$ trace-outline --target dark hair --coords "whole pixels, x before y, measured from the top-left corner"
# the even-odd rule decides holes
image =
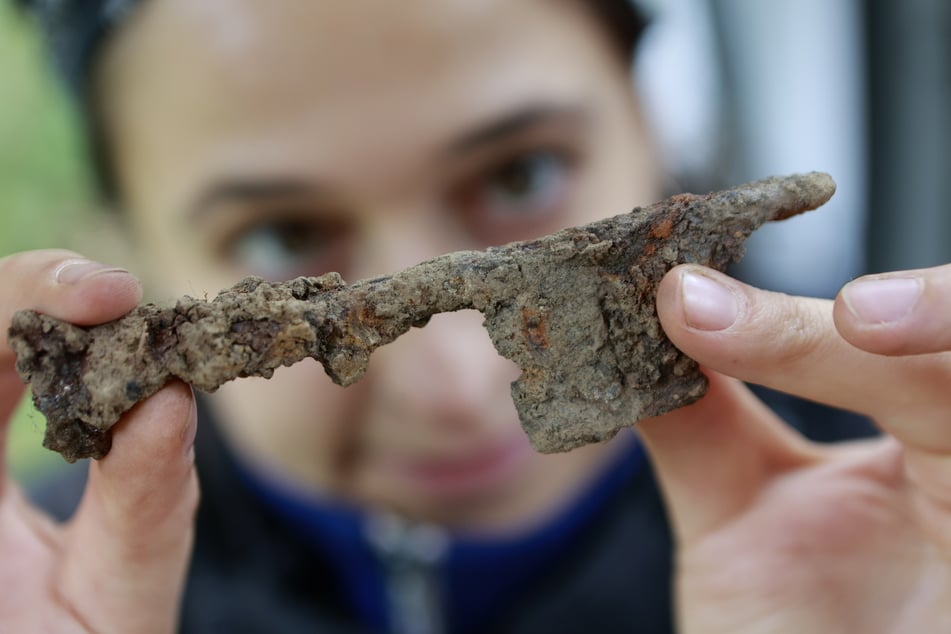
[[[632,56],[637,45],[648,23],[647,17],[634,0],[581,0],[582,3],[590,9],[605,28],[620,54],[626,56]]]
[[[74,101],[83,125],[81,130],[91,162],[91,173],[101,200],[107,203],[116,203],[117,193],[114,173],[91,80],[95,59],[110,35],[143,0],[13,0],[16,4],[34,17],[42,33],[52,62]]]
[[[93,174],[101,199],[107,203],[117,203],[118,192],[107,140],[105,135],[92,79],[97,57],[102,51],[110,35],[144,0],[13,0],[34,15],[44,35],[53,61],[60,75],[74,98],[84,125],[86,144],[92,163]],[[603,25],[621,55],[631,56],[647,23],[645,17],[632,0],[579,0]]]

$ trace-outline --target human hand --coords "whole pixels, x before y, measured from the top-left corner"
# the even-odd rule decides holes
[[[173,632],[192,540],[192,523],[199,495],[191,447],[197,425],[192,391],[182,383],[171,384],[130,411],[114,429],[113,448],[107,457],[91,463],[88,483],[76,515],[65,525],[58,525],[26,502],[17,485],[6,476],[2,460],[7,424],[25,388],[14,370],[14,356],[7,343],[7,328],[16,309],[31,308],[83,326],[114,320],[130,310],[141,298],[141,286],[128,272],[97,266],[68,251],[37,251],[0,258],[0,512],[0,630],[20,632]]]
[[[707,396],[694,405],[642,423],[639,428],[656,467],[677,540],[676,571],[677,619],[683,632],[951,632],[951,266],[858,279],[845,287],[834,302],[793,297],[757,290],[708,269],[689,265],[675,268],[660,286],[657,305],[664,330],[678,347],[703,365],[712,382]],[[886,433],[885,438],[833,446],[813,444],[789,429],[736,379],[752,382],[871,416]]]

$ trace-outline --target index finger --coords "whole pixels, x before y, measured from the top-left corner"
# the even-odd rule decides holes
[[[866,276],[856,279],[845,286],[836,299],[834,313],[835,324],[841,334],[852,344],[864,350],[881,354],[894,355],[924,354],[951,351],[951,264],[933,268]]]

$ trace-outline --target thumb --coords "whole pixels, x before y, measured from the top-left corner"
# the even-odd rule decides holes
[[[112,450],[105,458],[90,464],[89,482],[79,509],[67,529],[60,592],[92,631],[170,632],[175,629],[181,592],[192,543],[194,516],[199,497],[192,446],[196,430],[196,408],[190,387],[175,381],[131,410],[115,428]]]
[[[700,401],[662,416],[643,421],[637,425],[643,442],[651,458],[676,536],[681,545],[688,544],[717,528],[743,512],[755,499],[760,490],[777,475],[818,459],[808,443],[789,428],[739,381],[708,371],[710,385],[707,393]]]

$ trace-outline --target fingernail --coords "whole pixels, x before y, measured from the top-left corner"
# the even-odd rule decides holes
[[[910,313],[920,296],[923,289],[921,281],[915,278],[889,278],[885,279],[859,280],[846,285],[843,290],[843,298],[848,308],[856,318],[869,324],[885,324],[897,322]]]
[[[186,423],[182,430],[181,435],[185,451],[186,458],[190,461],[194,461],[194,449],[197,433],[197,406],[193,399],[190,413]]]
[[[54,278],[57,283],[65,285],[71,285],[76,284],[83,280],[100,275],[106,274],[117,273],[128,274],[128,271],[122,268],[111,266],[85,259],[71,259],[63,262],[57,267],[54,273]]]
[[[689,327],[705,331],[716,331],[723,330],[729,327],[736,321],[739,311],[738,301],[734,293],[728,288],[706,276],[688,272],[684,274],[682,281],[682,296],[686,322]]]

